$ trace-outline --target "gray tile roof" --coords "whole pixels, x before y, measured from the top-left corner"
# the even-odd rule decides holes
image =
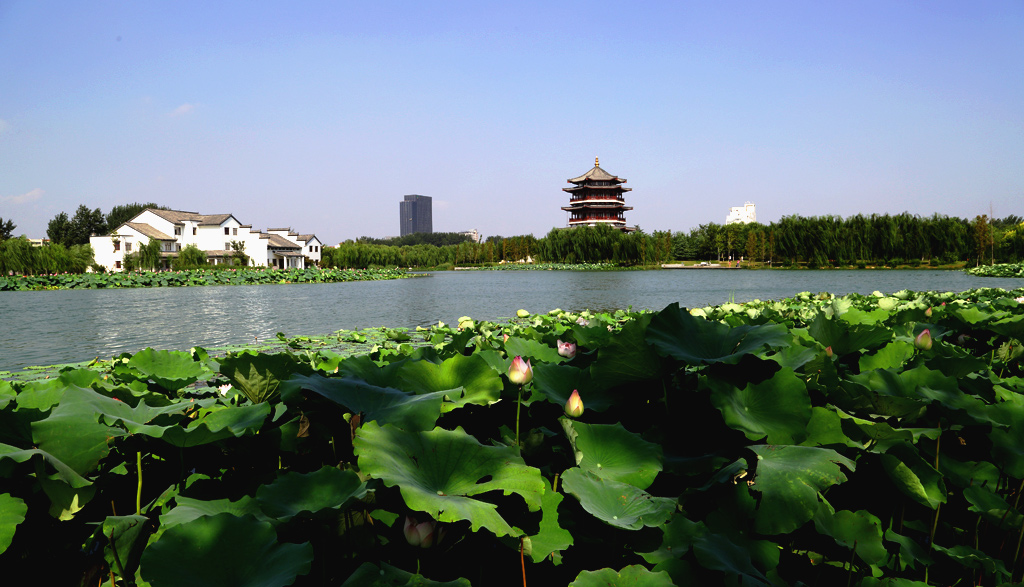
[[[176,241],[175,237],[170,236],[156,229],[149,224],[143,223],[127,222],[125,225],[152,239],[167,241]]]
[[[233,216],[230,214],[223,214],[205,215],[192,212],[172,210],[148,209],[147,210],[166,220],[175,224],[182,224],[186,221],[196,222],[201,225],[219,225]]]

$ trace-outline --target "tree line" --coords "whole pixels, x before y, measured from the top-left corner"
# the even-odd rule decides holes
[[[103,214],[100,208],[91,209],[83,204],[78,207],[72,217],[62,211],[49,221],[47,228],[47,237],[52,244],[60,244],[67,246],[88,244],[90,235],[106,235],[148,208],[169,210],[170,208],[153,203],[133,203],[114,206],[107,214]]]

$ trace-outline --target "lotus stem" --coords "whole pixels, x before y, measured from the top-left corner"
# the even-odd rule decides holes
[[[137,451],[136,457],[137,473],[138,482],[136,496],[136,515],[141,515],[141,497],[143,480],[142,475],[142,461],[141,452]]]
[[[113,528],[110,535],[109,541],[114,560],[117,567],[117,570],[121,577],[126,578],[125,572],[116,548]],[[113,569],[111,569],[111,584],[114,585]]]
[[[518,393],[516,409],[516,419],[515,440],[516,448],[520,447],[520,438],[519,434],[520,422],[520,412],[522,396],[523,386],[520,384]]]
[[[524,538],[522,535],[520,538],[520,559],[522,572],[523,582],[523,587],[527,587],[526,578],[525,566],[524,549]]]

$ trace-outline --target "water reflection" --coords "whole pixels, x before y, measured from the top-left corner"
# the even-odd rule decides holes
[[[289,336],[323,334],[338,330],[380,326],[409,327],[455,321],[462,315],[491,320],[515,315],[520,308],[543,313],[555,308],[573,311],[627,308],[659,310],[674,301],[688,307],[756,299],[780,299],[801,291],[845,293],[893,292],[901,289],[958,291],[980,287],[1024,287],[1024,280],[979,278],[951,271],[751,271],[679,270],[671,271],[581,272],[530,271],[522,272],[445,272],[413,279],[346,283],[107,290],[78,290],[0,293],[0,370],[104,358],[148,347],[185,350],[192,346],[216,347],[267,339],[282,331]]]

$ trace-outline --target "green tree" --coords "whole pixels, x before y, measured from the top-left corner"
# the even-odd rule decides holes
[[[1,216],[0,218],[0,242],[7,240],[13,237],[13,233],[16,227],[16,225],[9,219],[5,221]]]
[[[68,242],[71,229],[71,223],[66,212],[61,212],[48,222],[47,235],[52,244],[63,244]]]
[[[151,208],[165,210],[171,209],[151,202],[149,203],[134,203],[115,206],[108,212],[105,218],[106,227],[108,231],[113,231],[139,214],[146,209]]]

